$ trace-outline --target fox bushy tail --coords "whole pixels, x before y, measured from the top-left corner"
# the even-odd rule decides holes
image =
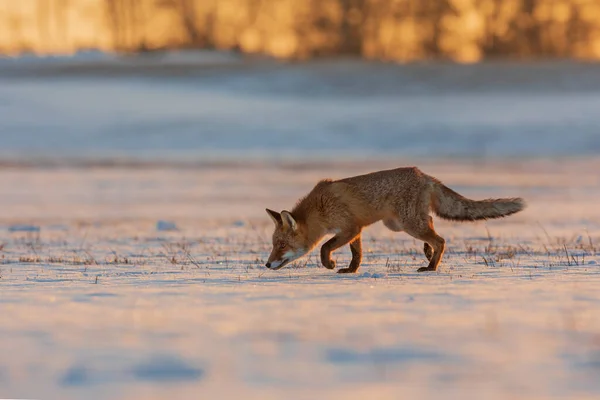
[[[469,199],[463,196],[434,179],[431,207],[434,213],[444,219],[458,221],[473,221],[499,218],[513,214],[523,210],[526,206],[525,201],[521,198],[506,198],[496,199],[474,200]]]

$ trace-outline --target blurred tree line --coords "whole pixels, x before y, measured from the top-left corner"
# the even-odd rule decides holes
[[[404,61],[424,59],[448,59],[462,61],[474,61],[484,58],[510,58],[555,57],[600,58],[600,0],[20,0],[0,6],[0,27],[4,24],[4,35],[0,37],[0,51],[7,52],[18,48],[40,52],[66,51],[87,48],[132,52],[171,48],[236,49],[243,52],[268,54],[278,57],[302,59],[323,56],[361,56],[369,58]]]

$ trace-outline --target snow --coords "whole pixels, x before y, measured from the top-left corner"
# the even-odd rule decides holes
[[[177,230],[177,227],[175,223],[168,221],[159,220],[158,222],[157,220],[156,228],[158,231],[162,231]]]
[[[600,113],[600,70],[592,65],[571,63],[523,64],[485,64],[461,67],[445,64],[396,66],[385,64],[342,61],[285,66],[274,62],[233,60],[226,67],[206,54],[208,61],[186,63],[174,70],[148,56],[128,61],[113,61],[59,60],[63,67],[8,60],[16,64],[13,68],[0,64],[0,155],[3,159],[22,162],[47,158],[57,160],[91,158],[129,159],[133,156],[174,161],[264,158],[354,156],[367,157],[499,157],[596,155],[600,152]],[[129,61],[133,67],[124,70],[121,65]]]
[[[40,226],[30,225],[16,224],[18,225],[12,225],[8,227],[8,231],[11,232],[39,232],[40,230]]]
[[[39,71],[36,67],[68,68],[79,67],[93,68],[104,67],[118,67],[177,66],[222,66],[230,64],[235,65],[241,63],[241,56],[235,52],[217,51],[198,51],[174,50],[162,52],[141,53],[137,55],[117,55],[94,50],[79,51],[71,55],[49,55],[24,54],[14,57],[0,55],[0,71],[9,72],[31,68],[29,71]]]
[[[0,398],[58,399],[339,398],[503,399],[592,398],[600,396],[600,253],[600,192],[598,142],[600,83],[597,67],[570,64],[451,66],[438,65],[404,66],[322,63],[286,66],[271,64],[215,72],[190,68],[186,76],[147,69],[137,77],[111,67],[111,61],[99,58],[104,72],[93,69],[92,54],[84,69],[68,76],[46,69],[66,61],[31,62],[22,72],[6,65],[23,60],[0,61]],[[263,267],[271,248],[272,223],[264,209],[287,210],[320,179],[342,177],[413,164],[470,198],[523,196],[529,205],[525,211],[501,220],[459,224],[434,218],[436,230],[446,239],[447,251],[437,273],[416,273],[426,262],[421,242],[376,224],[364,231],[364,260],[359,273],[342,275],[319,266],[318,251],[276,272]],[[340,268],[350,261],[348,247],[333,254]]]
[[[0,219],[5,224],[34,223],[42,228],[38,237],[25,232],[0,231],[0,304],[1,396],[21,398],[187,398],[238,396],[253,398],[375,397],[396,398],[400,390],[407,397],[434,398],[442,392],[449,398],[536,398],[597,396],[600,392],[598,379],[600,304],[597,244],[600,240],[600,210],[589,203],[598,199],[598,186],[588,186],[594,179],[598,160],[562,162],[521,161],[518,177],[511,170],[516,164],[491,163],[475,167],[469,162],[421,163],[421,168],[473,198],[482,195],[523,195],[530,205],[524,212],[502,220],[461,224],[435,220],[437,230],[447,239],[448,249],[438,273],[419,274],[414,271],[425,264],[421,243],[376,224],[365,231],[363,265],[356,275],[340,275],[319,266],[317,253],[277,272],[263,267],[270,248],[271,222],[263,208],[286,209],[323,176],[339,177],[392,166],[395,161],[373,161],[367,165],[337,162],[313,166],[252,164],[245,167],[147,168],[142,167],[68,168],[17,168],[1,170]],[[178,225],[179,231],[157,231],[155,214]],[[350,261],[349,249],[334,253],[340,266]],[[63,229],[45,229],[60,223]]]

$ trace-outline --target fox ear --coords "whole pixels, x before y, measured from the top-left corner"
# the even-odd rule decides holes
[[[271,219],[272,219],[276,226],[282,225],[282,218],[280,214],[274,211],[267,208],[266,211]]]
[[[297,226],[295,219],[293,217],[290,212],[284,210],[284,211],[281,212],[281,218],[283,222],[283,225],[286,229],[289,228],[293,231],[295,231]]]

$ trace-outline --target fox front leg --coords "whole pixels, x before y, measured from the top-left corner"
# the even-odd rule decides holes
[[[336,265],[335,261],[331,260],[331,252],[347,244],[354,239],[360,234],[360,230],[344,232],[340,233],[329,240],[321,247],[321,261],[324,267],[330,269],[334,269]],[[356,250],[353,250],[353,260],[355,259],[354,252]],[[350,266],[353,266],[352,262]]]
[[[332,238],[321,247],[320,255],[321,259],[321,262],[324,267],[328,269],[334,269],[336,265],[335,261],[331,259],[331,251],[327,245],[330,242],[336,238]]]
[[[358,235],[355,239],[350,242],[350,247],[352,255],[352,259],[348,268],[343,268],[337,271],[339,273],[355,273],[359,268],[361,263],[362,257],[362,248],[361,235]]]

